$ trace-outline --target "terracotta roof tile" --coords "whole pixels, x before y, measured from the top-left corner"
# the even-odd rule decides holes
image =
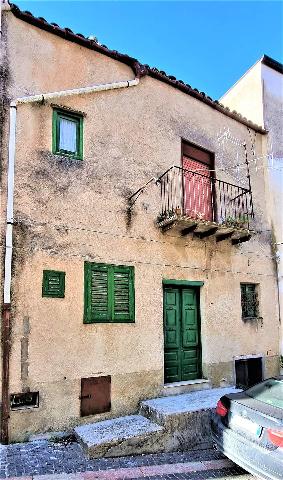
[[[175,76],[169,75],[164,71],[148,65],[141,64],[137,59],[108,48],[106,45],[102,45],[92,39],[88,39],[82,33],[74,33],[69,27],[62,28],[57,24],[53,22],[49,23],[42,17],[34,17],[30,11],[21,11],[17,5],[10,3],[12,13],[18,18],[44,30],[57,35],[65,39],[79,44],[85,47],[96,51],[121,62],[131,67],[138,78],[146,75],[168,84],[193,97],[203,102],[222,113],[248,126],[261,133],[266,133],[266,130],[250,121],[235,111],[231,112],[229,108],[196,89],[185,83],[181,80],[177,80]]]

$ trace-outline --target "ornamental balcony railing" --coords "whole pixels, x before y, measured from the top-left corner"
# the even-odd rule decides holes
[[[192,229],[197,227],[199,223],[211,226],[205,230],[211,232],[221,226],[226,227],[226,233],[232,234],[235,230],[243,230],[248,231],[250,227],[250,220],[254,217],[251,190],[217,179],[208,171],[199,172],[187,170],[181,167],[173,166],[157,179],[160,185],[161,199],[161,210],[157,220],[158,225],[163,229],[177,220],[182,220],[184,225],[184,219],[191,219],[190,223],[187,222],[187,230]],[[227,228],[230,229],[228,233]]]

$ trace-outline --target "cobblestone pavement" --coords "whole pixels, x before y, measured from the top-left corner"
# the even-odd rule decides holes
[[[58,442],[43,440],[19,444],[13,444],[6,446],[0,445],[0,480],[9,477],[25,477],[20,480],[117,480],[142,478],[144,480],[179,480],[183,479],[194,480],[219,479],[250,480],[254,478],[239,467],[235,465],[214,449],[210,449],[186,452],[179,452],[163,454],[155,454],[114,458],[90,460],[84,454],[80,445],[71,438]]]

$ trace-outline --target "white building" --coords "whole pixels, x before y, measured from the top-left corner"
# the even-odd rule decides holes
[[[263,158],[254,158],[258,168],[266,168],[270,207],[270,216],[273,227],[274,247],[277,259],[278,285],[280,309],[281,311],[281,355],[283,355],[283,329],[282,325],[283,317],[283,74],[283,65],[269,57],[265,55],[253,66],[224,94],[220,100],[223,104],[232,110],[236,110],[246,117],[262,126],[268,131],[266,151],[266,156]]]

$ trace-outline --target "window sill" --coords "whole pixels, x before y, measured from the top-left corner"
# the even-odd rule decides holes
[[[115,321],[111,320],[91,320],[85,317],[83,319],[83,324],[85,324],[92,325],[90,324],[99,325],[110,325],[129,324],[135,324],[135,319],[131,320],[126,319],[124,320]]]
[[[38,409],[39,407],[39,405],[34,405],[36,406],[26,406],[16,407],[12,407],[9,409],[13,412],[21,412],[29,410],[29,411],[31,410]]]
[[[83,324],[88,325],[105,325],[135,325],[135,321],[121,321],[117,322],[109,321],[110,322],[104,321],[103,322],[97,321],[88,321],[84,320],[83,323]]]
[[[42,298],[48,298],[63,299],[65,298],[65,295],[55,295],[44,293],[42,294]]]
[[[262,321],[263,319],[263,317],[255,316],[257,317],[242,317],[242,321],[246,322],[247,321]]]
[[[83,159],[83,157],[79,155],[70,153],[68,153],[61,151],[53,151],[52,153],[57,156],[66,158],[72,160],[82,161]]]

